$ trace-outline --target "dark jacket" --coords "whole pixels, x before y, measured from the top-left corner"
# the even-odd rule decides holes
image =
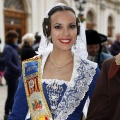
[[[89,107],[88,111],[88,115],[87,120],[119,120],[120,118],[120,65],[116,65],[114,56],[113,58],[108,59],[104,61],[103,66],[101,70],[101,72],[95,88],[91,101]]]
[[[0,56],[0,71],[2,71],[3,72],[5,68],[5,58],[3,53],[1,51]]]
[[[110,54],[106,54],[108,53],[101,52],[100,54],[99,52],[95,58],[94,62],[98,63],[98,64],[100,70],[104,61],[105,60],[112,57],[112,55]]]
[[[24,45],[22,49],[20,51],[21,59],[22,61],[27,59],[30,58],[34,57],[36,54],[32,47],[31,47],[28,45]]]
[[[6,44],[4,48],[4,52],[3,50],[5,58],[5,66],[6,64],[5,68],[5,72],[4,76],[8,76],[18,78],[21,74],[21,65],[18,53],[17,49],[17,45],[15,44]]]
[[[114,56],[120,53],[120,42],[119,42],[116,40],[111,46],[110,51],[113,56]]]

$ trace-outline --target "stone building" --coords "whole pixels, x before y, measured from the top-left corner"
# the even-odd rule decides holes
[[[78,15],[80,11],[79,12],[76,8],[76,0],[0,0],[0,37],[2,41],[1,46],[2,49],[4,47],[5,35],[8,30],[12,29],[16,30],[19,34],[20,36],[19,41],[20,43],[21,38],[26,32],[30,32],[34,33],[38,31],[41,32],[42,30],[42,21],[47,10],[53,5],[57,2],[62,2],[69,5],[70,6],[75,10]],[[92,29],[98,30],[98,31],[107,35],[112,38],[114,38],[116,33],[120,32],[120,22],[119,24],[120,18],[120,0],[85,0],[87,1],[85,5],[84,14],[85,21],[83,23],[86,28],[87,29],[91,28]]]

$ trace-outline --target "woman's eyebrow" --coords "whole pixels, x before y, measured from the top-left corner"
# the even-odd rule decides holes
[[[76,24],[76,22],[72,22],[71,24],[70,22],[70,26],[72,24]]]
[[[63,25],[60,23],[57,23],[53,24],[53,26],[58,25]],[[67,25],[76,24],[75,22],[74,22],[72,22]]]
[[[53,24],[53,26],[58,25],[63,25],[60,23],[57,23]]]

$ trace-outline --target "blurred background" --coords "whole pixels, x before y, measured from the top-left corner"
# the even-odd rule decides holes
[[[120,23],[119,25],[120,17],[120,0],[0,0],[0,34],[1,42],[0,44],[1,50],[3,49],[5,41],[5,35],[8,30],[12,29],[16,30],[19,34],[19,43],[21,42],[21,38],[25,33],[29,32],[36,33],[37,31],[41,32],[42,30],[42,21],[44,16],[46,12],[53,4],[57,2],[61,2],[66,4],[72,7],[76,12],[79,17],[83,23],[86,29],[92,29],[97,30],[97,31],[106,35],[113,40],[115,39],[115,35],[120,32]]]

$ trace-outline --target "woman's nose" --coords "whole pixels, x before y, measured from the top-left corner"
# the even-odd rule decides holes
[[[68,28],[64,28],[63,33],[64,36],[69,36],[70,34],[70,33]]]

